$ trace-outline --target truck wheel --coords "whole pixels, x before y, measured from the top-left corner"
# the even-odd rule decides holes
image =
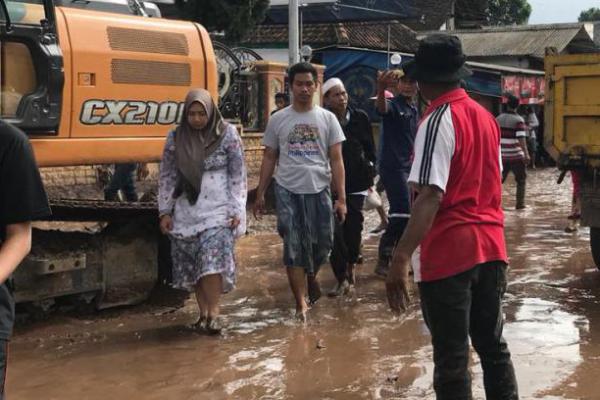
[[[600,227],[590,227],[590,242],[591,250],[594,262],[596,266],[600,269]]]

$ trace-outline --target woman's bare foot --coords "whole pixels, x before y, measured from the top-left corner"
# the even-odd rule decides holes
[[[222,333],[223,327],[219,317],[214,317],[212,318],[207,318],[206,323],[206,330],[209,335],[219,335]]]
[[[193,331],[198,333],[202,333],[206,332],[206,327],[207,317],[205,316],[200,316],[198,320],[194,323],[187,325],[187,328]]]

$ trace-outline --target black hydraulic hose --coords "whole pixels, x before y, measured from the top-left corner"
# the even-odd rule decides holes
[[[2,10],[4,13],[6,17],[6,32],[9,33],[12,31],[12,25],[10,17],[6,3],[4,0],[0,0],[1,6],[2,6]]]

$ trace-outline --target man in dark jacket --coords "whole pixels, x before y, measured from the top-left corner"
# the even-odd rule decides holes
[[[333,271],[338,282],[336,287],[328,294],[333,297],[348,293],[351,289],[355,282],[354,269],[359,257],[364,217],[362,211],[364,201],[372,184],[375,173],[375,149],[370,119],[364,111],[348,107],[348,95],[342,81],[337,78],[331,78],[323,84],[324,102],[325,107],[334,113],[338,119],[346,137],[346,141],[342,145],[342,150],[345,172],[345,182],[348,212],[344,222],[336,224],[334,235],[334,243],[330,259]]]

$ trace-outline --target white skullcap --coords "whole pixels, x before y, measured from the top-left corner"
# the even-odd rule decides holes
[[[325,94],[331,89],[336,86],[340,86],[344,89],[346,88],[345,87],[342,81],[338,78],[333,77],[329,79],[324,83],[322,88],[323,92],[323,95],[327,95]]]

